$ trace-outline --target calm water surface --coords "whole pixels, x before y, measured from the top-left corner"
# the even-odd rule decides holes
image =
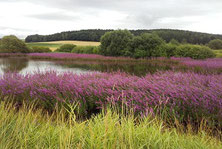
[[[53,70],[61,73],[69,71],[74,73],[79,74],[94,72],[111,72],[120,71],[139,76],[143,76],[148,73],[153,73],[160,70],[170,70],[172,65],[172,64],[161,63],[157,63],[154,61],[143,63],[121,62],[110,62],[78,61],[56,61],[38,60],[34,60],[23,57],[11,57],[9,58],[0,58],[0,74],[3,74],[7,72],[18,72],[22,74],[30,73],[34,73],[37,71],[43,72],[46,71]]]
[[[55,62],[51,61],[42,61],[32,60],[25,58],[0,58],[0,74],[2,74],[8,72],[18,72],[22,74],[33,73],[37,72],[38,71],[42,72],[47,71],[52,71],[50,70],[56,71],[61,73],[64,72],[72,72],[78,74],[87,73],[92,72],[92,71],[81,68],[72,68],[66,67]]]

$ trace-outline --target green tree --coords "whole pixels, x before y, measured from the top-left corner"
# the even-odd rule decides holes
[[[177,41],[178,40],[172,39],[169,43],[173,45],[177,45],[177,46],[181,44]]]
[[[216,57],[215,56],[214,52],[209,48],[209,47],[197,45],[183,44],[185,45],[178,46],[176,53],[176,56],[183,57],[189,57],[195,59],[203,59]]]
[[[170,43],[165,45],[166,56],[168,57],[172,57],[176,55],[176,53],[178,46],[174,44],[173,45],[170,41]]]
[[[211,40],[208,44],[208,48],[209,47],[212,49],[219,50],[217,49],[222,49],[222,40],[218,39],[213,39],[215,40]]]
[[[106,34],[101,37],[101,52],[103,55],[110,56],[119,56],[124,55],[124,54],[127,49],[127,48],[133,37],[133,35],[127,30],[115,30],[117,31],[113,31],[105,33]]]
[[[11,35],[9,36],[4,36],[1,40],[0,52],[5,53],[28,53],[30,52],[28,48],[25,43],[26,42],[24,42],[16,37],[17,36]]]
[[[175,39],[179,42],[181,43],[183,42],[193,44],[205,44],[209,43],[209,41],[216,39],[221,39],[222,41],[222,35],[217,35],[204,33],[187,31],[182,30],[162,29],[154,29],[152,30],[130,30],[130,31],[133,35],[138,36],[142,34],[143,33],[154,33],[156,34],[161,38],[168,43],[173,39]],[[64,32],[48,35],[32,35],[28,36],[25,40],[27,42],[40,42],[47,41],[66,40],[71,40],[90,41],[100,41],[101,36],[102,36],[107,32],[114,31],[112,30],[90,29],[91,30],[86,30],[72,31]]]
[[[156,57],[165,55],[164,48],[162,47],[165,43],[160,37],[154,34],[145,33],[139,36],[134,37],[132,41],[129,45],[128,50],[129,51],[133,54],[134,54],[134,58],[135,56],[137,59],[140,54],[142,57]],[[146,52],[141,52],[144,51]]]

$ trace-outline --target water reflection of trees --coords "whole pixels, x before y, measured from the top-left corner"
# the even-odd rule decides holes
[[[139,62],[135,63],[129,62],[107,62],[108,63],[100,62],[96,62],[92,63],[92,62],[81,61],[77,61],[75,62],[57,62],[57,64],[63,66],[63,67],[74,68],[78,68],[86,70],[98,71],[103,72],[117,72],[115,71],[125,72],[133,75],[142,76],[146,75],[148,73],[154,73],[158,71],[164,71],[171,70],[172,68],[172,64],[164,62],[159,61],[157,64],[155,61]]]
[[[6,73],[7,72],[19,72],[28,66],[28,59],[26,58],[1,58],[0,61],[0,67],[2,71]]]

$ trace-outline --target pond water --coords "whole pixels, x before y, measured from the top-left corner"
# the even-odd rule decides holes
[[[159,70],[170,70],[172,65],[173,64],[167,64],[162,62],[163,64],[159,62],[152,62],[154,61],[144,63],[118,62],[105,62],[83,61],[56,61],[38,60],[34,60],[23,57],[10,57],[8,58],[0,58],[0,74],[2,74],[8,72],[18,72],[22,74],[30,73],[34,73],[37,71],[43,72],[46,71],[53,70],[61,73],[69,71],[74,73],[79,74],[94,72],[110,72],[119,71],[128,73],[140,76],[142,76],[148,73],[153,73]]]
[[[17,57],[19,58],[0,58],[0,74],[2,74],[8,72],[18,72],[22,74],[33,73],[38,72],[51,71],[51,70],[59,72],[71,72],[79,74],[93,72],[88,70],[80,68],[71,68],[65,67],[56,63],[57,62],[49,61],[42,61],[32,60],[25,58],[21,58]]]

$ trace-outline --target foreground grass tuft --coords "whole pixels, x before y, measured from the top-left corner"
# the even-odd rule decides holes
[[[59,148],[63,149],[68,148],[79,148],[94,149],[107,148],[105,149],[114,148],[138,148],[163,148],[176,149],[180,148],[187,149],[209,148],[216,149],[222,148],[222,143],[210,137],[203,131],[199,132],[198,134],[194,134],[191,132],[184,134],[180,133],[175,129],[170,129],[165,128],[162,122],[152,118],[148,117],[141,119],[137,119],[132,116],[127,116],[120,115],[113,111],[109,110],[82,122],[76,120],[76,116],[72,114],[65,119],[64,113],[60,111],[49,116],[40,110],[35,110],[31,107],[23,107],[18,111],[12,108],[12,105],[1,103],[0,108],[0,148],[8,149],[15,148],[28,148],[32,149],[35,148]]]

